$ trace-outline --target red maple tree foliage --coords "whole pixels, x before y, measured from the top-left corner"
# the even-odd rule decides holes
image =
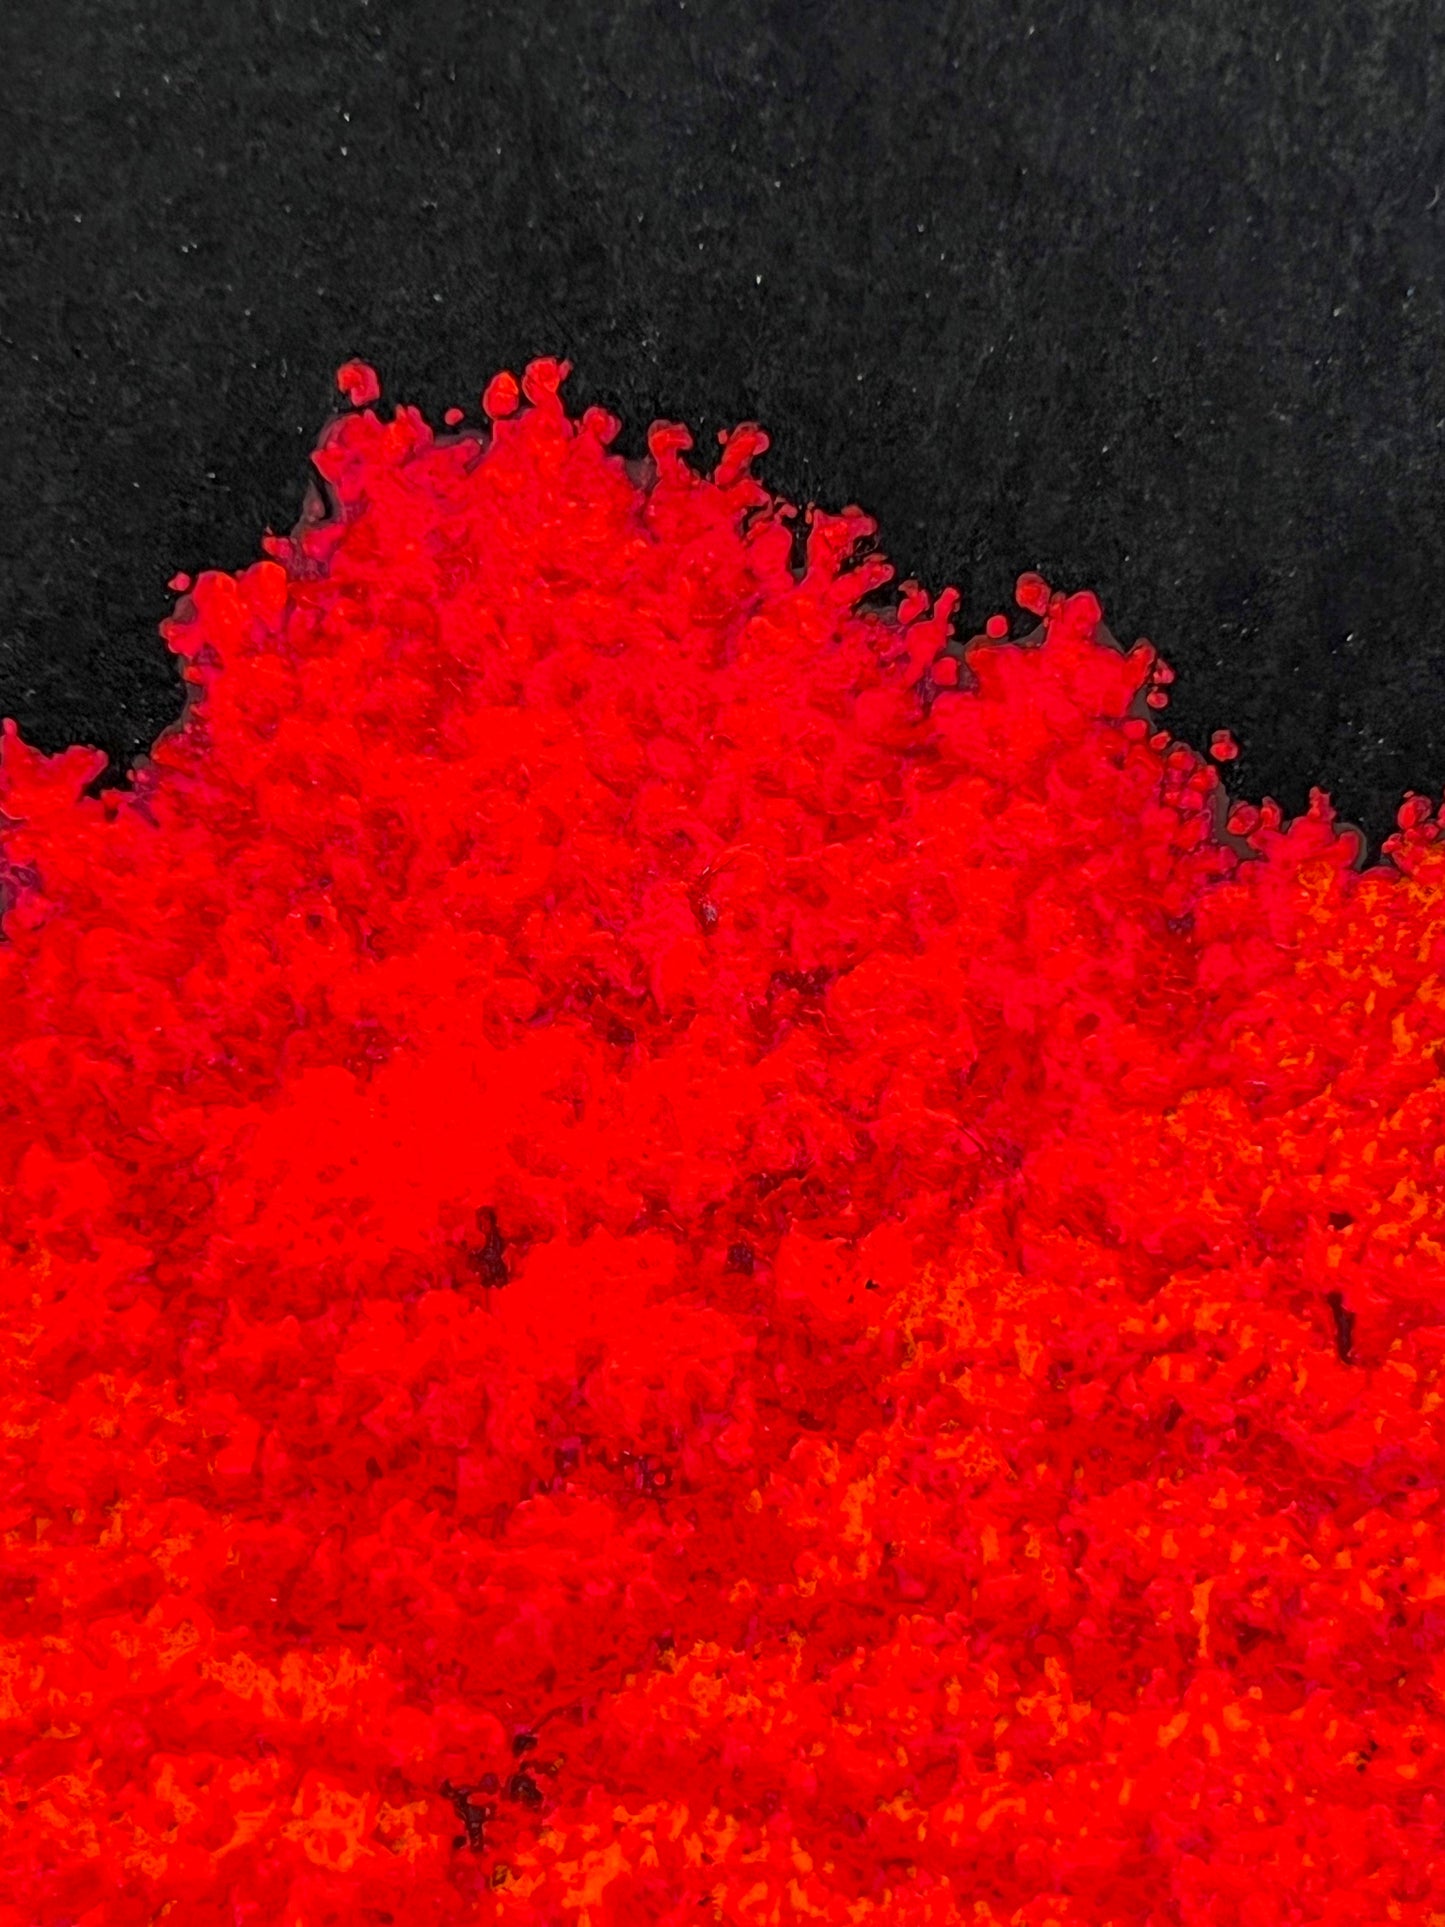
[[[1445,1921],[1445,1577],[1439,1365],[1445,1346],[1445,860],[1430,803],[1410,797],[1382,862],[1367,869],[1321,795],[1302,819],[1224,802],[1217,772],[1158,728],[1166,665],[1109,641],[1095,599],[1020,583],[1037,629],[955,637],[956,598],[907,586],[892,607],[864,515],[794,517],[752,474],[764,435],[738,429],[703,475],[680,428],[655,428],[645,464],[613,455],[614,419],[565,412],[554,361],[488,387],[489,427],[436,435],[413,409],[343,414],[314,457],[331,499],[240,575],[203,574],[165,628],[194,688],[189,713],[124,787],[95,790],[103,758],[3,742],[0,1010],[0,1927],[323,1927],[323,1923],[971,1923],[1061,1927]]]

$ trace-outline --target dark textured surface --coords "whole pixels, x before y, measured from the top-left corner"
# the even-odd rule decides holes
[[[1154,637],[1179,671],[1170,724],[1197,744],[1230,725],[1243,745],[1230,787],[1300,808],[1313,781],[1377,836],[1390,828],[1401,790],[1445,786],[1445,670],[1436,636],[1445,422],[1445,153],[1440,16],[1422,0],[1300,9],[1279,1],[1147,12],[1119,5],[761,4],[326,4],[297,0],[13,0],[0,17],[5,160],[0,255],[0,408],[6,457],[0,518],[0,708],[45,748],[88,739],[128,761],[180,710],[180,686],[156,632],[171,571],[246,563],[263,528],[293,523],[337,362],[354,353],[376,362],[390,399],[469,405],[494,369],[548,351],[574,360],[573,401],[606,400],[638,430],[659,413],[688,420],[705,449],[719,425],[754,416],[774,435],[764,475],[784,494],[870,509],[901,572],[962,584],[969,622],[1005,605],[1020,569],[1099,591],[1118,634]]]

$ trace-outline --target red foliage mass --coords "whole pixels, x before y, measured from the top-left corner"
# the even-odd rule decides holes
[[[1299,822],[1241,805],[1224,825],[1218,775],[1158,729],[1143,699],[1170,678],[1149,647],[1112,647],[1093,599],[1021,584],[1034,635],[951,641],[952,595],[880,611],[866,517],[814,515],[799,565],[790,514],[750,474],[763,435],[739,429],[705,478],[667,427],[637,467],[610,454],[611,417],[567,418],[547,362],[491,384],[492,429],[438,438],[413,410],[338,419],[315,457],[335,504],[245,573],[202,575],[166,627],[196,700],[129,789],[88,793],[103,759],[3,744],[5,936],[0,958],[0,1922],[5,1927],[467,1922],[1328,1923],[1445,1919],[1442,1454],[1445,862],[1429,804],[1411,798],[1385,865],[1362,871],[1322,796]]]

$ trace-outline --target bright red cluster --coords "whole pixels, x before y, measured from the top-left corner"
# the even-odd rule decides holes
[[[555,362],[490,384],[491,431],[436,436],[413,410],[340,418],[315,457],[335,502],[239,577],[203,574],[166,627],[196,700],[129,789],[87,792],[103,759],[3,744],[7,942],[0,949],[0,1927],[325,1927],[325,1923],[1011,1923],[1057,1927],[1445,1921],[1445,1589],[1440,1362],[1445,1350],[1445,858],[1429,804],[1411,798],[1384,866],[1362,871],[1322,796],[1302,820],[1224,803],[1215,771],[1159,730],[1146,699],[1170,678],[1149,647],[1114,648],[1093,599],[1021,583],[1035,635],[951,640],[952,594],[881,609],[866,517],[813,515],[805,537],[749,472],[764,436],[742,428],[703,477],[679,428],[654,429],[646,465],[611,456],[612,418],[564,412]]]

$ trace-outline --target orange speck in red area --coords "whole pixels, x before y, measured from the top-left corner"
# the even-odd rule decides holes
[[[1231,733],[1226,728],[1212,732],[1209,753],[1214,760],[1222,762],[1232,761],[1238,757],[1239,751],[1237,743]]]
[[[353,407],[361,407],[376,401],[380,395],[380,383],[375,369],[363,361],[354,359],[346,362],[337,370],[336,385]]]
[[[706,476],[684,430],[656,427],[643,465],[611,456],[612,417],[568,415],[555,361],[488,387],[491,435],[436,437],[417,412],[343,414],[314,456],[333,504],[236,576],[204,572],[165,628],[195,701],[127,787],[91,793],[103,759],[0,742],[0,1927],[581,1923],[808,1920],[900,1927],[1419,1921],[1445,1889],[1442,1449],[1445,866],[1432,800],[1408,797],[1382,863],[1364,869],[1321,792],[1293,823],[1272,803],[1221,810],[1220,773],[1137,714],[1154,655],[1111,646],[1093,596],[1023,590],[1044,623],[1024,647],[974,638],[943,701],[956,598],[911,587],[889,613],[865,515],[794,517],[754,476],[761,430],[737,430]]]

